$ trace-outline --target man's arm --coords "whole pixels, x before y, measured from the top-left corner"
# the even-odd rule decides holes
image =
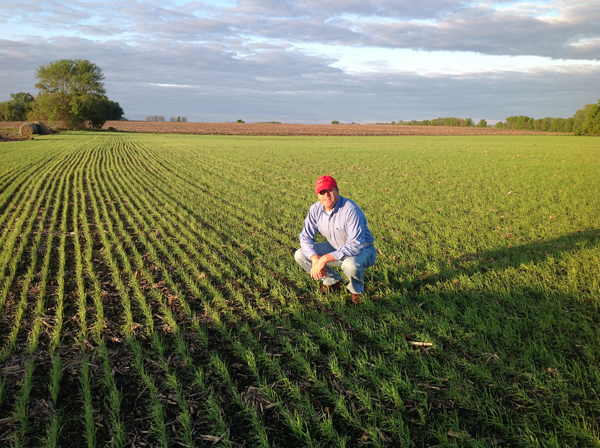
[[[315,249],[315,237],[318,232],[317,219],[312,206],[305,220],[303,229],[299,237],[302,249],[305,255],[312,261],[311,277],[316,280],[327,275],[326,263],[335,261],[335,259],[330,253],[323,256],[318,255]]]
[[[311,273],[311,277],[316,280],[318,280],[322,277],[327,275],[326,263],[335,261],[335,258],[330,254],[326,254],[320,257],[316,254],[310,258],[312,263]]]
[[[312,206],[307,216],[305,219],[303,229],[300,234],[299,238],[302,250],[305,255],[312,260],[312,256],[317,255],[315,248],[315,237],[318,231],[316,216],[314,215]]]

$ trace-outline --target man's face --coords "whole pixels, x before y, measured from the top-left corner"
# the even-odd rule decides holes
[[[321,204],[322,204],[326,211],[332,211],[336,204],[339,197],[339,191],[335,188],[331,190],[321,190],[317,195]]]

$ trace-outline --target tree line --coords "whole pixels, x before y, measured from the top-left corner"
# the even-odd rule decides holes
[[[597,104],[587,104],[576,112],[574,116],[566,119],[562,118],[552,118],[548,117],[541,119],[536,119],[526,116],[512,116],[507,118],[505,122],[498,122],[495,126],[499,128],[512,129],[572,133],[576,135],[596,135],[600,134],[600,99]]]
[[[447,117],[441,118],[428,120],[416,121],[418,120],[404,121],[400,121],[396,122],[392,121],[391,124],[421,126],[439,126],[462,127],[470,127],[474,126],[481,127],[487,127],[487,122],[483,118],[476,126],[471,118],[463,118]]]
[[[153,122],[164,122],[166,121],[164,116],[152,115],[153,116],[150,115],[146,117],[146,121]],[[179,117],[171,117],[169,121],[172,122],[187,122],[187,118],[178,116]]]
[[[526,116],[513,116],[506,118],[505,123],[501,121],[495,124],[496,128],[539,131],[546,132],[557,132],[572,133],[576,135],[600,135],[600,99],[597,104],[587,104],[576,112],[573,117],[567,118],[554,118],[548,117],[540,119],[536,119]],[[476,127],[488,127],[487,121],[482,118],[476,126],[471,118],[464,118],[447,117],[428,120],[394,121],[390,123],[377,123],[382,124],[413,126],[440,126],[463,127],[475,126]],[[339,124],[339,121],[332,121],[332,124]]]
[[[40,91],[35,97],[29,93],[21,92],[11,95],[11,100],[0,103],[0,121],[38,121],[61,122],[68,129],[73,129],[89,127],[100,128],[108,120],[118,120],[123,118],[123,110],[118,103],[108,99],[102,82],[104,76],[100,68],[88,60],[77,59],[73,60],[63,59],[40,66],[36,71],[35,75],[38,81],[34,86]]]

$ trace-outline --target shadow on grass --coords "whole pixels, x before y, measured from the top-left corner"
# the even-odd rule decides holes
[[[422,289],[440,282],[451,280],[459,276],[472,276],[477,273],[484,273],[512,268],[517,268],[530,263],[537,264],[552,258],[559,260],[567,253],[572,251],[596,247],[600,245],[600,229],[581,231],[549,240],[545,240],[521,245],[506,246],[495,250],[468,254],[447,262],[439,274],[425,275],[420,279],[402,280],[392,287],[400,286],[409,292],[415,293]],[[426,265],[423,263],[415,269],[422,272],[427,272]],[[401,279],[403,276],[403,269],[398,269],[396,272]]]
[[[547,240],[463,255],[437,265],[441,272],[434,274],[425,259],[417,266],[392,268],[388,275],[397,279],[384,285],[382,269],[376,265],[367,271],[367,285],[375,289],[381,286],[383,299],[377,301],[375,292],[358,307],[337,299],[338,294],[325,295],[321,304],[310,303],[289,322],[285,318],[273,320],[271,334],[277,335],[284,327],[294,346],[301,346],[302,335],[310,335],[315,350],[306,357],[332,386],[338,382],[376,398],[381,414],[369,417],[382,427],[401,420],[406,430],[406,446],[597,446],[600,410],[597,398],[600,378],[597,369],[600,352],[597,329],[600,324],[600,311],[592,290],[580,291],[578,284],[571,284],[573,266],[589,263],[592,268],[581,273],[583,288],[596,288],[592,263],[599,263],[600,229],[591,229]],[[364,438],[363,432],[339,419],[338,432],[349,436],[349,446],[360,446]],[[382,388],[383,383],[396,385],[403,407],[391,407]],[[313,398],[337,411],[326,387],[312,387]],[[303,377],[291,360],[286,366],[293,381],[301,382]],[[359,400],[342,390],[340,402],[363,406]],[[328,341],[319,338],[319,324],[337,336]],[[335,359],[341,380],[331,373],[329,359]],[[577,254],[590,248],[595,252],[589,261]],[[283,344],[278,350],[285,353]]]

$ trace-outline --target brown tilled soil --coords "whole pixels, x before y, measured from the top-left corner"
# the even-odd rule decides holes
[[[189,122],[185,123],[132,121],[107,121],[102,129],[114,128],[120,131],[154,133],[198,134],[211,135],[262,135],[285,136],[416,136],[423,135],[427,136],[500,135],[526,135],[547,134],[539,132],[510,130],[493,128],[416,126],[386,125],[376,125],[372,124],[364,125],[319,125],[297,124],[255,123],[201,123]]]
[[[396,125],[378,125],[374,124],[360,125],[350,125],[346,124],[334,125],[258,123],[236,123],[158,122],[136,121],[107,121],[103,127],[104,131],[112,127],[118,131],[148,133],[214,135],[261,135],[284,136],[455,136],[478,135],[541,135],[549,133],[519,130],[498,129],[494,127],[481,128],[473,127],[412,126]],[[11,134],[11,139],[21,139],[17,129],[25,122],[1,122],[0,127],[0,135],[6,137]],[[13,128],[17,128],[16,136]]]

